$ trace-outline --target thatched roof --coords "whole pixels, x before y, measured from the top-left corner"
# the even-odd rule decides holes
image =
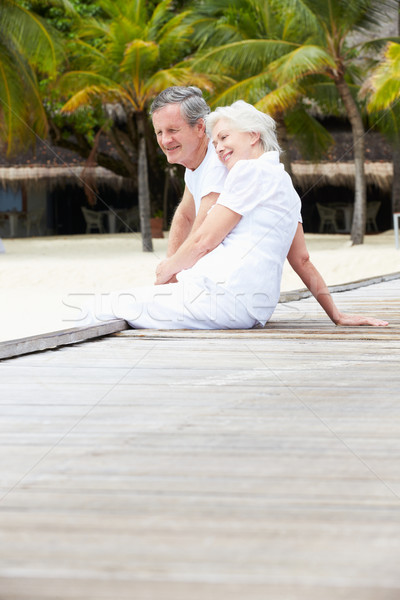
[[[18,185],[22,183],[41,185],[51,188],[61,184],[71,183],[76,185],[83,186],[85,182],[94,181],[98,184],[106,183],[110,183],[118,189],[126,189],[132,187],[132,180],[119,176],[107,169],[97,166],[98,167],[70,166],[22,166],[0,167],[0,183],[3,187],[8,186]]]
[[[82,187],[86,183],[95,181],[97,185],[104,183],[110,183],[118,190],[132,188],[132,180],[117,175],[103,167],[63,166],[33,166],[29,167],[16,166],[12,167],[0,167],[0,185],[13,187],[22,183],[51,188],[64,183],[72,183]],[[292,163],[293,181],[295,185],[303,190],[312,187],[332,186],[354,188],[355,171],[354,162],[326,162],[316,163],[296,161]],[[365,167],[367,184],[376,186],[384,192],[390,192],[393,178],[393,165],[389,162],[366,162]]]
[[[354,188],[355,174],[355,169],[354,162],[328,162],[314,163],[297,161],[292,163],[293,181],[296,186],[304,190],[310,187],[316,187],[330,186]],[[365,162],[365,170],[367,185],[374,185],[385,192],[390,192],[393,179],[393,164],[390,162]]]

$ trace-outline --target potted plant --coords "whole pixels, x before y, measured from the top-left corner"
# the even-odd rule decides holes
[[[163,215],[163,211],[161,210],[157,210],[154,214],[152,218],[150,218],[150,222],[151,232],[152,238],[162,238],[164,237],[163,232],[163,226],[164,222]]]

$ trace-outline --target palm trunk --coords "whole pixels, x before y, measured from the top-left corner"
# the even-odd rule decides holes
[[[144,126],[144,114],[139,111],[136,115],[139,138],[138,161],[138,197],[139,209],[140,225],[142,236],[142,248],[144,252],[153,252],[153,248],[150,224],[150,197],[148,179],[148,172],[145,135]]]
[[[393,144],[393,172],[392,195],[392,208],[393,212],[400,212],[400,134],[398,134],[394,143]],[[397,31],[397,35],[400,35],[400,0],[398,3],[398,12]]]
[[[353,221],[351,231],[351,238],[353,245],[362,244],[365,232],[366,224],[366,182],[364,165],[365,159],[364,127],[359,109],[344,78],[342,76],[334,81],[344,105],[351,125],[353,137],[353,145],[355,169],[355,196]]]
[[[287,173],[292,177],[292,172],[291,161],[289,151],[289,146],[286,127],[282,113],[275,113],[274,118],[276,123],[277,131],[277,136],[279,144],[282,150],[282,152],[280,156],[280,160],[283,164]]]
[[[400,212],[400,137],[393,145],[393,172],[392,195],[392,206],[393,212]]]

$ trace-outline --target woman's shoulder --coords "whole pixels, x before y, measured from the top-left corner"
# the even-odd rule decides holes
[[[284,172],[284,168],[282,164],[279,160],[279,155],[277,151],[266,152],[256,159],[240,160],[236,163],[228,173],[227,182],[231,182],[237,184],[239,180],[249,183],[250,178],[254,181],[259,177],[264,180],[278,175]]]

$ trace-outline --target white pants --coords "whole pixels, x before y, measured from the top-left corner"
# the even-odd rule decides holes
[[[95,295],[85,310],[85,314],[81,320],[76,322],[77,326],[99,323],[115,319],[125,319],[132,328],[173,329],[250,329],[256,324],[256,320],[249,315],[244,305],[232,294],[223,288],[211,282],[205,286],[201,286],[195,283],[185,281],[166,285],[143,287],[130,290],[122,290],[106,294]]]

